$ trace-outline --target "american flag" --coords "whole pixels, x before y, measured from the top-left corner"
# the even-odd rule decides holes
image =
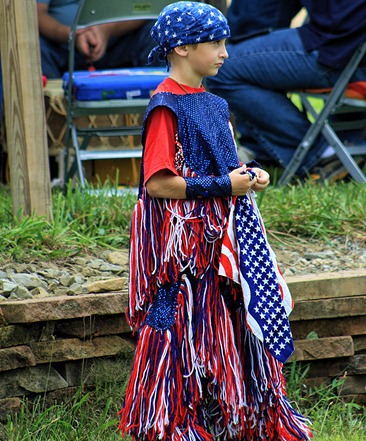
[[[286,283],[278,267],[274,253],[267,240],[266,234],[262,219],[254,198],[254,193],[252,192],[243,197],[238,197],[230,213],[228,229],[223,241],[219,273],[224,276],[230,278],[241,285],[246,313],[247,324],[252,333],[264,344],[270,353],[278,360],[283,363],[290,357],[294,350],[294,346],[288,317],[293,307],[292,298]]]

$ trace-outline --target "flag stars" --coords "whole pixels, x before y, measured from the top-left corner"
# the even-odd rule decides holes
[[[270,249],[267,244],[265,233],[257,213],[251,204],[248,197],[240,201],[236,213],[237,240],[240,251],[239,256],[240,272],[248,287],[249,295],[248,311],[250,319],[260,327],[266,347],[272,355],[282,361],[287,359],[293,348],[291,332],[288,323],[288,319],[283,302],[276,271],[275,262],[272,258]]]

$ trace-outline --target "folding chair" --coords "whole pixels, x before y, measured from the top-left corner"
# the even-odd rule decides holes
[[[355,155],[366,155],[366,141],[365,137],[366,127],[366,82],[350,83],[351,78],[366,53],[366,42],[363,42],[355,52],[332,89],[308,90],[293,92],[299,95],[304,108],[313,119],[313,122],[296,150],[291,160],[278,182],[279,185],[284,185],[290,182],[301,166],[304,158],[311,148],[317,136],[321,133],[335,152],[340,161],[355,181],[361,183],[366,183],[366,177],[354,159]],[[337,133],[356,129],[364,130],[362,143],[355,145],[344,145]],[[319,112],[317,111],[312,100],[314,97],[323,99],[324,105]],[[342,120],[332,119],[332,115],[348,115]]]
[[[127,159],[140,158],[142,154],[142,147],[125,147],[100,150],[90,149],[90,142],[93,137],[118,137],[141,134],[141,128],[136,122],[134,126],[119,125],[115,127],[108,126],[94,127],[92,123],[88,128],[80,127],[80,117],[100,115],[120,115],[143,114],[149,101],[151,92],[167,75],[166,68],[146,68],[114,69],[107,71],[98,71],[92,72],[86,71],[78,72],[74,71],[75,37],[76,30],[99,24],[136,19],[155,19],[164,7],[172,1],[166,0],[103,0],[81,0],[77,14],[71,29],[69,40],[69,69],[63,78],[63,83],[67,107],[66,123],[67,127],[64,155],[64,184],[77,173],[81,186],[85,185],[83,161],[110,159]],[[75,157],[70,166],[69,147],[74,149]],[[111,85],[112,80],[117,83]]]

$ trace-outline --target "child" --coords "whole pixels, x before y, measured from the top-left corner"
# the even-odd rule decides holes
[[[239,164],[229,118],[228,106],[224,100],[205,91],[202,85],[202,77],[215,75],[227,57],[225,42],[230,33],[225,17],[215,8],[207,4],[195,2],[176,2],[164,8],[151,32],[158,44],[150,56],[157,52],[171,70],[169,77],[160,84],[147,108],[142,135],[144,150],[139,197],[133,215],[131,229],[129,323],[139,334],[132,374],[129,380],[119,426],[123,434],[129,433],[134,440],[195,441],[227,440],[256,441],[308,440],[311,435],[304,418],[293,410],[285,396],[284,381],[281,371],[282,365],[294,349],[288,323],[288,315],[292,307],[290,295],[278,270],[254,201],[254,192],[264,190],[269,182],[269,175],[263,170]]]

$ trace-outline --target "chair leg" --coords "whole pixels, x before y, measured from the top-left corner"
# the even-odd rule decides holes
[[[354,180],[359,183],[366,183],[366,177],[350,153],[347,148],[341,141],[332,128],[327,122],[323,128],[322,133],[329,143],[334,149],[337,155],[341,162],[348,171]],[[359,149],[359,153],[366,155],[366,146]]]

